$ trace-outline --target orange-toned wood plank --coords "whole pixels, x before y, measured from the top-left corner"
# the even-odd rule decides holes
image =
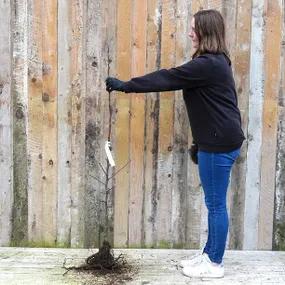
[[[275,181],[275,175],[271,175],[275,173],[277,145],[276,147],[278,120],[278,97],[280,82],[280,61],[281,51],[282,29],[281,23],[283,7],[282,6],[282,1],[278,0],[267,1],[266,12],[265,55],[265,89],[263,111],[263,121],[262,144],[261,152],[262,156],[261,161],[261,180],[260,203],[259,221],[258,228],[258,248],[263,249],[272,250],[273,221],[274,207]]]
[[[172,217],[171,215],[172,230],[173,246],[176,247],[181,248],[186,246],[186,231],[187,215],[185,215],[185,209],[189,209],[191,206],[187,204],[187,197],[189,189],[187,187],[187,175],[188,151],[188,141],[189,123],[184,101],[182,95],[182,91],[177,91],[175,94],[174,111],[174,132],[173,155],[173,180],[172,203]],[[188,1],[178,0],[176,10],[176,19],[177,17],[176,26],[176,46],[175,50],[176,66],[180,65],[190,60],[190,38],[188,36],[191,24],[191,6]]]
[[[235,42],[232,40],[228,41],[232,60],[238,98],[238,103],[241,113],[242,123],[242,127],[246,136],[248,121],[248,107],[249,85],[250,59],[251,31],[251,18],[252,2],[244,0],[240,0],[236,3],[237,7],[236,21]],[[242,249],[243,245],[243,231],[244,217],[245,195],[245,185],[247,161],[246,159],[247,151],[247,143],[244,142],[240,155],[233,168],[231,178],[231,182],[228,195],[229,201],[228,205],[230,209],[230,223],[228,243],[228,247],[232,249]],[[232,12],[228,11],[226,19],[226,27],[231,20],[230,13]],[[228,29],[227,34],[229,37],[232,30]]]
[[[42,158],[43,176],[43,229],[43,233],[44,241],[51,244],[54,244],[56,237],[56,221],[57,199],[57,0],[44,0],[42,3],[42,11],[43,13],[41,18],[43,25],[43,90],[44,105],[43,106],[43,114],[44,118],[43,123],[43,154]]]
[[[129,80],[131,76],[131,14],[133,0],[119,0],[117,3],[117,76],[123,80]],[[117,247],[126,247],[128,244],[128,227],[129,183],[129,165],[116,176],[116,187],[114,199],[115,203],[114,214],[114,245]],[[129,125],[129,121],[130,101],[129,94],[117,93],[116,96],[116,105],[117,115],[115,128],[116,138],[115,146],[116,162],[116,170],[117,170],[124,166],[129,160],[129,138],[130,134]]]
[[[164,92],[160,94],[159,132],[158,161],[157,181],[158,185],[157,198],[157,245],[161,247],[168,247],[172,246],[172,231],[171,224],[172,202],[173,178],[173,135],[174,99],[174,92]],[[175,11],[176,1],[167,1],[162,3],[162,23],[161,46],[161,68],[170,68],[175,66],[175,48],[176,26],[176,18]]]
[[[130,167],[130,179],[129,202],[129,246],[140,246],[142,241],[142,222],[143,196],[144,186],[143,182],[144,170],[144,151],[145,105],[144,94],[131,94],[131,105],[130,138],[130,156],[131,160]],[[146,35],[147,13],[147,1],[134,1],[133,9],[132,22],[132,76],[135,77],[145,74],[146,54]]]
[[[205,9],[209,8],[208,7],[208,0],[195,0],[191,1],[191,7],[192,15],[193,15],[200,10]]]
[[[40,19],[42,18],[42,3],[38,1],[31,1],[30,11],[32,19],[31,24],[31,29],[29,32],[29,71],[28,86],[29,90],[28,103],[28,114],[29,118],[28,133],[28,142],[27,146],[29,155],[31,162],[29,170],[29,202],[28,206],[29,224],[29,240],[32,244],[44,241],[43,230],[43,190],[42,186],[43,180],[42,168],[43,148],[43,96],[42,67],[43,67],[42,54],[43,45],[42,44],[42,23]]]

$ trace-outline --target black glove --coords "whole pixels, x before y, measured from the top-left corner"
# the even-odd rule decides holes
[[[198,164],[198,145],[194,143],[192,143],[190,150],[189,148],[189,153],[193,162],[196,164]]]
[[[105,79],[106,85],[106,91],[111,92],[114,90],[120,91],[124,92],[124,87],[123,89],[124,82],[116,78],[112,77],[107,77],[106,81]]]

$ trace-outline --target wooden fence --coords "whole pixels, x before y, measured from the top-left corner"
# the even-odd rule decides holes
[[[247,138],[232,173],[228,197],[230,224],[227,249],[285,249],[285,109],[284,62],[285,58],[284,17],[285,3],[280,0],[191,0],[0,0],[0,194],[0,246],[37,246],[90,247],[97,246],[106,238],[116,247],[154,247],[197,248],[202,246],[207,236],[207,212],[196,166],[190,161],[187,151],[192,139],[183,99],[180,92],[137,94],[112,93],[110,97],[105,90],[104,80],[109,75],[125,80],[154,70],[176,66],[190,59],[191,45],[188,35],[192,14],[202,8],[215,8],[221,11],[226,21],[227,40],[231,53],[244,131]],[[116,165],[113,169],[107,165],[104,145],[110,133]]]

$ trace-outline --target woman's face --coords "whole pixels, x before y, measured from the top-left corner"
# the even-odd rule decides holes
[[[195,20],[193,16],[191,23],[191,29],[189,35],[192,41],[192,45],[194,49],[197,49],[199,45],[199,41],[195,31]]]

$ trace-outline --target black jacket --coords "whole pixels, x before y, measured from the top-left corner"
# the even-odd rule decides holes
[[[238,106],[237,98],[233,76],[230,64],[227,58],[222,54],[204,54],[180,66],[169,69],[162,69],[143,76],[134,78],[124,83],[123,88],[126,93],[133,92],[137,93],[167,91],[183,89],[183,96],[186,106],[192,132],[193,140],[197,143],[200,150],[211,152],[226,152],[231,151],[241,146],[245,138],[241,126],[241,118]]]

